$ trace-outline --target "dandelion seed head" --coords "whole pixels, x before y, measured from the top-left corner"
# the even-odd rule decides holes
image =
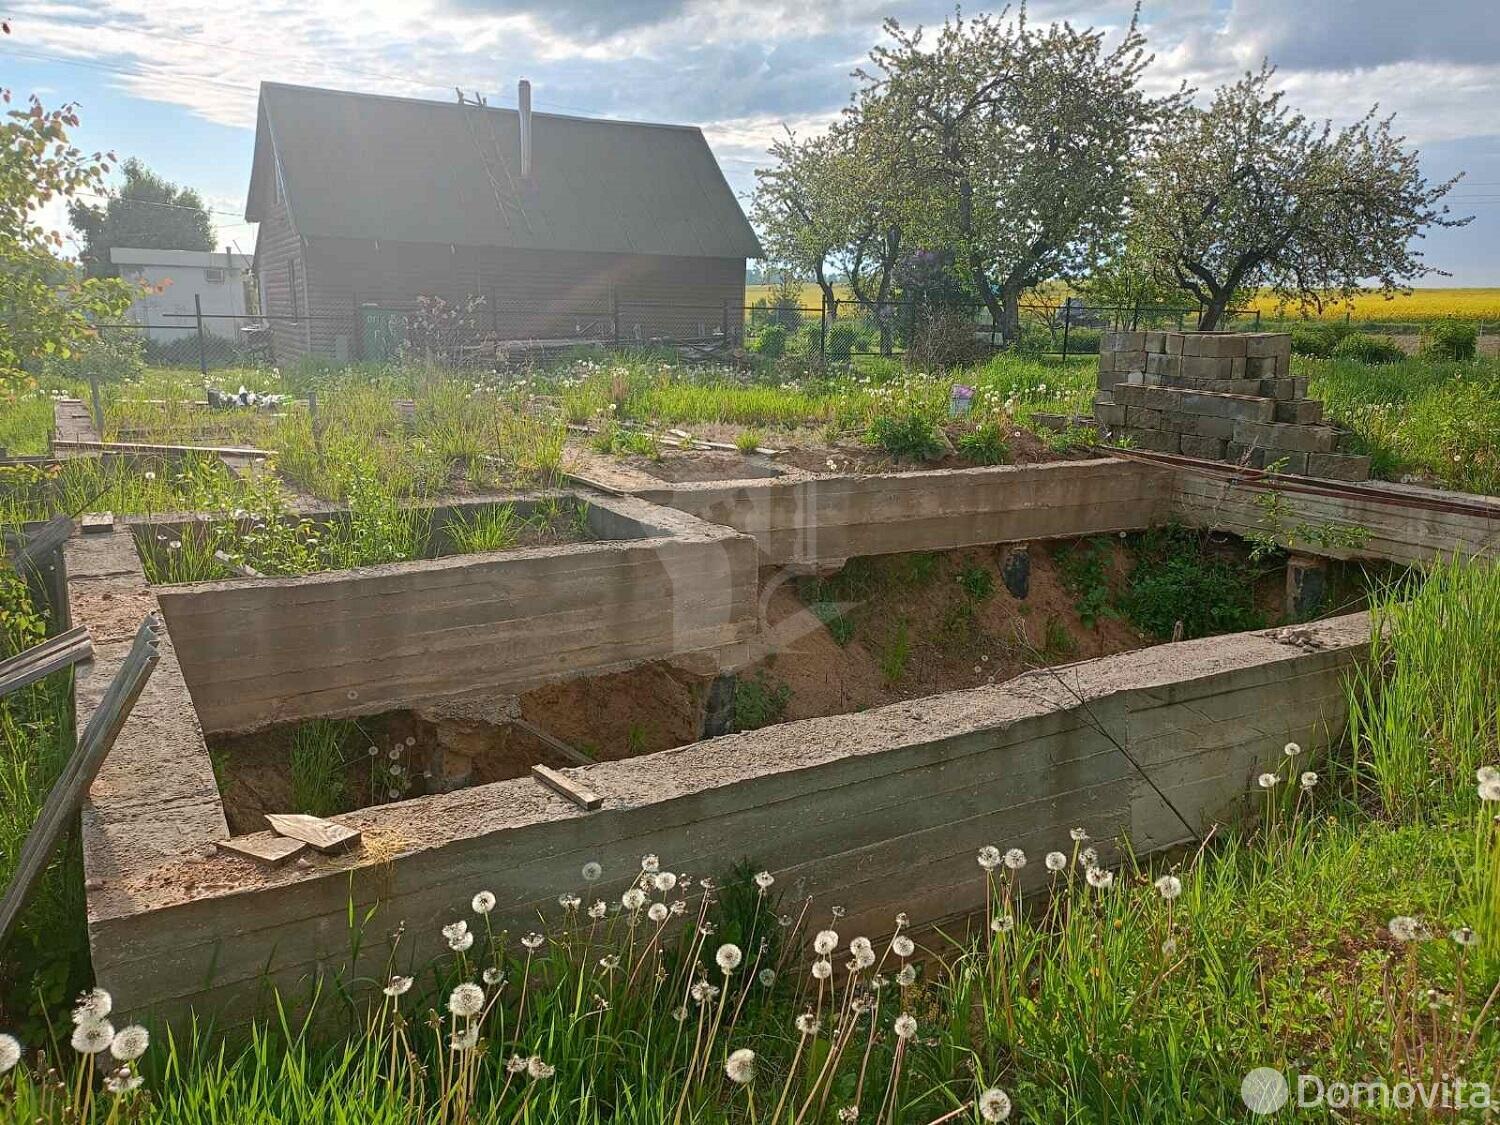
[[[1478,787],[1478,795],[1483,802],[1500,802],[1500,777],[1481,783]]]
[[[534,1080],[542,1080],[552,1077],[555,1073],[555,1066],[547,1063],[539,1056],[534,1055],[526,1060],[526,1070],[529,1077]]]
[[[594,920],[598,920],[604,918],[607,912],[607,904],[602,900],[596,900],[588,909],[587,913],[590,918]]]
[[[474,895],[470,905],[474,912],[481,915],[488,915],[494,908],[496,904],[496,898],[494,894],[488,891],[482,891]]]
[[[680,1023],[684,1022],[687,1018],[688,1014],[688,1008],[684,1005],[680,1005],[672,1010],[671,1015],[674,1020]]]
[[[977,1100],[977,1108],[983,1121],[991,1123],[1003,1122],[1011,1116],[1012,1110],[1011,1099],[1005,1091],[997,1087],[992,1087],[981,1092]]]
[[[578,909],[581,904],[581,899],[578,895],[568,892],[558,895],[558,905],[565,910],[570,911]]]
[[[1155,881],[1154,886],[1161,897],[1168,901],[1173,900],[1180,896],[1183,888],[1181,880],[1176,876],[1169,874],[1164,874]]]
[[[529,951],[534,951],[542,946],[545,941],[544,935],[538,932],[531,932],[522,937],[521,944]]]
[[[641,867],[643,872],[654,874],[659,871],[660,864],[659,857],[655,854],[648,853],[641,858]]]
[[[801,1034],[810,1036],[817,1034],[821,1027],[821,1022],[812,1012],[805,1012],[797,1017],[795,1021],[796,1028]]]
[[[867,937],[857,937],[849,943],[849,949],[854,965],[858,968],[866,968],[875,963],[876,957],[872,944]]]
[[[1319,781],[1319,775],[1314,771],[1306,771],[1301,774],[1300,779],[1301,788],[1305,791],[1309,791],[1316,787]]]
[[[149,1032],[145,1027],[138,1025],[129,1025],[116,1033],[110,1045],[110,1051],[115,1059],[124,1062],[131,1062],[141,1057],[145,1052],[149,1044]]]
[[[1476,780],[1480,785],[1491,781],[1500,780],[1500,768],[1493,766],[1482,766],[1476,772]]]
[[[1094,848],[1091,847],[1082,849],[1078,855],[1078,864],[1086,869],[1092,868],[1098,866],[1098,853]]]
[[[898,1038],[908,1041],[915,1037],[917,1030],[917,1022],[914,1017],[906,1013],[902,1013],[895,1019],[893,1028]]]
[[[657,873],[652,881],[656,890],[664,894],[673,890],[677,884],[677,876],[670,871]]]
[[[668,906],[664,903],[654,903],[647,909],[647,915],[651,921],[658,923],[664,922],[669,916],[670,912]]]
[[[719,989],[706,981],[701,980],[694,984],[690,992],[692,999],[701,1005],[711,1001],[719,994]]]
[[[103,1084],[108,1092],[117,1096],[132,1092],[140,1087],[144,1080],[141,1076],[133,1073],[129,1066],[123,1066],[106,1077]]]
[[[1098,867],[1090,867],[1085,874],[1088,884],[1098,890],[1106,890],[1112,885],[1114,877],[1112,872]]]
[[[768,871],[761,871],[754,876],[754,881],[758,888],[762,890],[767,890],[774,884],[775,880],[773,875]]]
[[[468,1018],[478,1015],[483,1008],[485,1000],[485,993],[481,986],[472,982],[458,984],[451,992],[448,1001],[448,1007],[451,1013],[457,1016]]]
[[[1075,842],[1081,843],[1086,842],[1089,838],[1087,831],[1082,827],[1075,827],[1070,830],[1070,838]]]
[[[1465,924],[1450,932],[1450,938],[1460,946],[1470,946],[1476,943],[1477,936],[1474,930]]]
[[[1066,855],[1060,851],[1051,851],[1044,857],[1044,864],[1048,871],[1056,873],[1061,871],[1066,868],[1068,860]]]
[[[754,1079],[756,1071],[756,1056],[754,1051],[748,1048],[741,1048],[734,1051],[729,1055],[725,1065],[725,1071],[730,1080],[739,1085],[747,1084]]]
[[[596,861],[589,861],[584,864],[581,870],[581,874],[583,879],[588,882],[594,882],[599,880],[602,876],[603,870],[601,864]]]
[[[991,871],[998,867],[1002,861],[1002,856],[998,848],[991,845],[987,845],[978,850],[977,861],[982,870]]]
[[[96,1054],[105,1050],[111,1046],[115,1032],[108,1020],[87,1020],[75,1026],[71,1039],[71,1045],[78,1052],[84,1054]]]
[[[830,978],[832,974],[832,962],[826,958],[820,958],[814,962],[811,968],[811,973],[814,978],[820,980],[826,980]]]
[[[813,945],[814,951],[820,955],[826,956],[838,948],[839,936],[834,930],[823,930],[816,934]]]
[[[95,988],[81,993],[76,1002],[72,1014],[74,1024],[104,1021],[112,1012],[112,999],[109,993],[101,988]]]
[[[917,974],[915,966],[908,964],[902,967],[900,971],[896,974],[896,980],[897,984],[903,987],[907,987],[915,982]]]
[[[13,1036],[8,1034],[0,1034],[0,1074],[4,1074],[14,1068],[20,1061],[23,1053],[20,1042]]]
[[[479,1040],[480,1026],[476,1023],[470,1025],[463,1030],[454,1032],[450,1037],[450,1048],[455,1051],[467,1051],[476,1048]]]
[[[1287,742],[1283,749],[1285,756],[1289,757],[1294,757],[1301,752],[1301,748],[1299,744],[1295,742]]]
[[[623,906],[627,909],[633,911],[639,910],[646,902],[646,895],[639,887],[631,887],[623,893],[621,901]]]
[[[1009,914],[1001,914],[994,917],[991,922],[990,927],[992,931],[998,934],[1003,934],[1008,933],[1013,929],[1014,923],[1013,917]]]
[[[891,941],[891,951],[902,959],[910,957],[915,952],[915,945],[910,937],[903,935],[898,935]]]
[[[388,983],[382,990],[385,995],[393,998],[402,996],[409,991],[413,983],[413,978],[409,976],[393,976]]]
[[[758,977],[759,982],[763,987],[770,988],[774,987],[776,983],[777,977],[776,970],[769,968],[764,968],[759,972]]]
[[[1011,848],[1006,851],[1003,858],[1004,865],[1012,871],[1019,870],[1027,864],[1027,858],[1023,850],[1019,848]]]
[[[735,970],[741,964],[743,956],[741,949],[733,943],[725,943],[719,947],[715,955],[715,959],[721,970],[727,974]]]
[[[1272,788],[1278,783],[1279,779],[1277,774],[1270,772],[1260,774],[1257,781],[1260,788],[1268,790]]]

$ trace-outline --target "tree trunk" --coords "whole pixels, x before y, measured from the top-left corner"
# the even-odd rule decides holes
[[[1225,293],[1219,293],[1211,296],[1200,312],[1198,327],[1198,331],[1218,331],[1227,309],[1229,294]]]
[[[1020,291],[1012,286],[1003,286],[1001,294],[1002,318],[999,322],[1003,339],[1007,346],[1015,347],[1020,341],[1019,303]]]

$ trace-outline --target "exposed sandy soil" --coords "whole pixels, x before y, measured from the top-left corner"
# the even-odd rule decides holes
[[[767,600],[769,624],[787,637],[784,645],[747,674],[765,673],[768,683],[783,682],[792,689],[784,719],[800,719],[867,709],[891,702],[1006,680],[1040,664],[1065,662],[1131,650],[1154,643],[1119,619],[1101,618],[1092,629],[1082,623],[1047,545],[1030,546],[1030,581],[1026,599],[1016,599],[1006,590],[999,570],[1007,548],[979,548],[938,555],[931,575],[916,581],[889,572],[867,599],[845,610],[853,625],[853,637],[843,646],[811,616],[794,583],[782,583]],[[984,599],[971,598],[957,581],[965,565],[985,570],[993,577],[994,592]],[[894,573],[899,560],[880,560],[877,565]],[[907,654],[904,661],[897,656],[904,640]],[[1125,565],[1117,553],[1115,566]]]
[[[576,679],[548,685],[520,697],[521,715],[553,736],[596,758],[610,761],[694,742],[699,736],[709,680],[663,663],[651,663],[620,673]]]

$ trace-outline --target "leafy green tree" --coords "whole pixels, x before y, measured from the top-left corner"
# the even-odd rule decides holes
[[[757,185],[750,213],[769,259],[793,276],[810,278],[818,284],[830,316],[837,313],[833,258],[846,243],[847,221],[839,205],[838,137],[828,136],[799,139],[790,130],[771,144],[772,166],[756,170]]]
[[[1392,119],[1376,119],[1374,110],[1342,130],[1312,122],[1286,105],[1283,92],[1270,87],[1274,70],[1267,66],[1217,90],[1209,106],[1179,113],[1151,148],[1142,173],[1147,198],[1140,209],[1151,254],[1167,279],[1201,303],[1200,330],[1217,329],[1238,294],[1266,288],[1287,302],[1317,308],[1326,300],[1347,298],[1372,278],[1381,291],[1392,292],[1423,276],[1444,273],[1426,264],[1415,244],[1429,227],[1462,226],[1471,218],[1453,218],[1442,201],[1459,177],[1432,186],[1421,174],[1419,153],[1391,130]]]
[[[69,104],[48,111],[34,95],[23,108],[7,109],[0,121],[0,385],[14,386],[28,379],[26,370],[47,357],[67,358],[97,334],[91,323],[121,315],[132,301],[133,289],[122,281],[85,278],[55,253],[63,241],[59,232],[45,230],[33,216],[53,199],[98,189],[114,158],[112,154],[85,155],[69,143],[69,131],[79,125],[75,105]],[[11,91],[0,88],[0,104],[11,105]]]
[[[1015,17],[948,18],[928,45],[922,30],[908,31],[892,19],[884,25],[892,44],[875,48],[855,105],[865,127],[882,133],[903,152],[901,185],[943,205],[930,214],[935,231],[923,243],[952,247],[1008,343],[1018,339],[1020,296],[1046,280],[1082,275],[1119,229],[1129,201],[1131,156],[1181,103],[1182,93],[1153,98],[1141,90],[1139,80],[1150,60],[1134,19],[1115,47],[1106,46],[1104,32],[1061,24],[1033,27],[1023,10]]]
[[[198,191],[170,184],[133,157],[122,164],[123,183],[102,208],[75,201],[69,207],[70,224],[84,236],[83,261],[90,277],[118,277],[118,269],[110,262],[110,248],[125,247],[211,251],[215,248],[215,231]]]

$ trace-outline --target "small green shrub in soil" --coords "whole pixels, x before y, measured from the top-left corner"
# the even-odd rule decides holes
[[[1254,603],[1254,587],[1259,572],[1248,563],[1220,555],[1196,532],[1171,525],[1132,538],[1138,556],[1125,590],[1117,601],[1122,612],[1135,626],[1160,638],[1172,637],[1177,622],[1181,622],[1185,639],[1259,628],[1264,622]]]
[[[1356,333],[1347,336],[1337,342],[1331,353],[1333,358],[1350,359],[1369,364],[1385,364],[1401,362],[1405,357],[1405,353],[1388,339],[1361,333]]]

